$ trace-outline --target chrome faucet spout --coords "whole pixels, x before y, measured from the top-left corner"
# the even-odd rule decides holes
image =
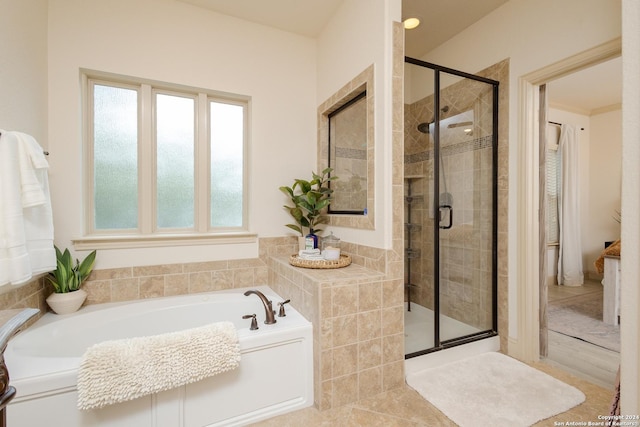
[[[267,324],[273,324],[277,322],[274,316],[274,312],[272,306],[272,301],[268,300],[268,298],[261,292],[257,290],[249,290],[244,293],[245,297],[253,294],[257,295],[260,299],[264,307],[265,311],[266,319],[264,323]]]

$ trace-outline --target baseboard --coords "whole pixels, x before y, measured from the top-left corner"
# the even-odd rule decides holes
[[[600,282],[603,280],[604,276],[603,274],[600,274],[595,271],[587,271],[585,272],[584,273],[584,278],[587,280],[599,281]]]

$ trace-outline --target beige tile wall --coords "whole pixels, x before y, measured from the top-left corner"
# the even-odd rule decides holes
[[[400,386],[404,378],[404,349],[403,284],[393,260],[398,257],[390,251],[345,242],[342,246],[343,252],[352,254],[353,263],[349,267],[332,270],[315,270],[292,267],[288,262],[288,257],[297,251],[297,237],[260,238],[259,259],[233,260],[95,270],[83,286],[88,294],[87,305],[211,291],[267,284],[284,298],[291,299],[291,304],[314,323],[314,364],[316,405],[321,409],[336,407]],[[0,309],[38,307],[44,313],[47,309],[44,299],[53,290],[40,278],[28,284],[0,295]]]
[[[441,104],[448,107],[440,116],[442,121],[456,116],[462,122],[465,116],[473,123],[473,132],[469,135],[455,130],[441,134],[441,161],[444,171],[440,181],[440,194],[446,189],[453,197],[453,229],[440,231],[440,309],[442,314],[482,330],[491,329],[492,325],[491,224],[492,216],[492,153],[491,142],[494,131],[491,111],[493,95],[491,86],[464,78],[440,91]],[[405,148],[405,176],[411,177],[411,191],[415,201],[411,206],[411,223],[421,226],[405,234],[405,244],[420,252],[411,262],[411,288],[407,290],[407,299],[420,305],[433,309],[433,225],[431,199],[433,195],[433,135],[420,132],[417,125],[433,120],[433,94],[405,106],[404,129],[407,141]],[[409,204],[404,217],[409,219]],[[408,195],[409,179],[404,193]]]
[[[88,293],[86,305],[102,303],[127,301],[139,299],[195,293],[268,284],[268,269],[265,259],[247,259],[132,267],[95,270],[83,285],[83,289]],[[0,310],[29,307],[39,308],[43,313],[47,311],[46,298],[53,290],[43,277],[41,276],[22,286],[2,287],[0,297]],[[281,253],[293,253],[295,238],[276,238],[267,240],[266,248],[275,254]]]
[[[39,308],[43,313],[48,309],[45,300],[49,293],[45,291],[47,286],[45,283],[44,275],[40,275],[27,283],[19,286],[15,286],[7,285],[0,288],[0,310],[27,308]]]
[[[113,302],[205,292],[267,284],[268,276],[267,267],[261,259],[247,259],[163,265],[98,270],[93,272],[83,287],[87,291],[88,295],[86,304],[91,304]]]
[[[401,279],[387,279],[385,274],[354,264],[345,268],[330,270],[297,268],[290,265],[287,256],[270,258],[270,284],[283,298],[290,298],[294,306],[313,322],[314,334],[314,386],[315,404],[321,411],[344,405],[399,386],[403,383],[404,361],[404,324],[402,292],[403,284]]]

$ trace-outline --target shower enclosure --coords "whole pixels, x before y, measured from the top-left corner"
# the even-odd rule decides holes
[[[405,166],[405,353],[407,358],[497,335],[497,148],[498,82],[411,58],[405,58]]]

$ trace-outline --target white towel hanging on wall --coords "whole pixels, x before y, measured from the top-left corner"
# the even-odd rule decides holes
[[[42,148],[32,136],[19,132],[0,130],[0,285],[24,283],[37,274],[55,270],[56,260],[53,244],[53,224],[47,172],[48,164]]]

